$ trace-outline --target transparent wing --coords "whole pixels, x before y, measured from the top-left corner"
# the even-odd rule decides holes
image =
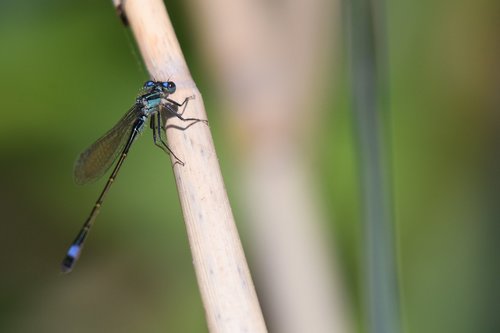
[[[89,147],[80,154],[75,164],[74,171],[74,179],[77,184],[83,184],[95,181],[103,175],[110,167],[116,159],[123,148],[131,132],[132,127],[140,112],[140,108],[135,104],[120,120],[116,125]]]

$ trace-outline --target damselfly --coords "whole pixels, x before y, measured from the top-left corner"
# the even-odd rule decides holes
[[[115,179],[128,153],[131,146],[139,133],[141,133],[148,119],[153,133],[153,140],[156,145],[174,157],[177,164],[185,165],[170,149],[163,138],[162,133],[167,119],[174,116],[184,121],[207,121],[194,118],[185,118],[178,112],[179,107],[186,106],[189,99],[195,96],[187,97],[181,104],[169,98],[169,95],[174,94],[176,90],[176,86],[174,82],[147,81],[141,90],[134,104],[131,108],[115,126],[88,148],[80,154],[74,169],[74,177],[77,184],[84,184],[97,180],[108,170],[116,159],[116,164],[104,188],[98,198],[87,219],[69,249],[62,263],[62,271],[67,272],[71,271],[80,255],[85,241],[106,195]]]

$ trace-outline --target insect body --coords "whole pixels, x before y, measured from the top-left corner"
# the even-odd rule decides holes
[[[80,154],[74,168],[74,177],[77,184],[84,184],[93,182],[102,176],[117,159],[115,166],[106,184],[89,215],[74,241],[70,246],[62,263],[62,272],[70,272],[80,255],[85,241],[106,195],[115,179],[137,135],[143,131],[145,124],[149,118],[155,145],[173,156],[177,163],[185,165],[172,151],[168,146],[162,136],[162,130],[167,119],[174,116],[184,121],[208,121],[195,118],[185,118],[178,112],[178,108],[184,106],[193,96],[186,98],[181,104],[168,97],[176,92],[176,86],[174,82],[170,81],[163,82],[159,81],[147,81],[141,90],[134,104],[116,125],[88,148]]]

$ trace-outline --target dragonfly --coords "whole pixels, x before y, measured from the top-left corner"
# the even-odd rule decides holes
[[[183,121],[191,121],[208,123],[207,121],[195,118],[185,118],[179,111],[180,107],[186,107],[189,100],[195,96],[188,96],[181,104],[168,97],[176,92],[176,84],[171,81],[150,81],[145,82],[138,95],[133,105],[115,126],[79,155],[74,168],[74,179],[77,184],[84,184],[92,182],[102,177],[116,160],[115,166],[88,217],[70,246],[62,262],[61,269],[66,273],[71,271],[81,254],[85,241],[102,205],[104,199],[115,179],[133,143],[137,137],[144,129],[149,118],[154,144],[175,158],[175,163],[179,163],[182,167],[185,163],[178,158],[168,146],[162,135],[162,131],[167,119],[174,116]]]

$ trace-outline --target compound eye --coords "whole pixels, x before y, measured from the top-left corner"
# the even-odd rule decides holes
[[[172,94],[176,91],[176,87],[175,83],[171,81],[166,81],[168,82],[162,82],[162,86],[171,94]]]
[[[144,88],[149,88],[154,86],[154,82],[152,81],[146,81],[144,85]]]

